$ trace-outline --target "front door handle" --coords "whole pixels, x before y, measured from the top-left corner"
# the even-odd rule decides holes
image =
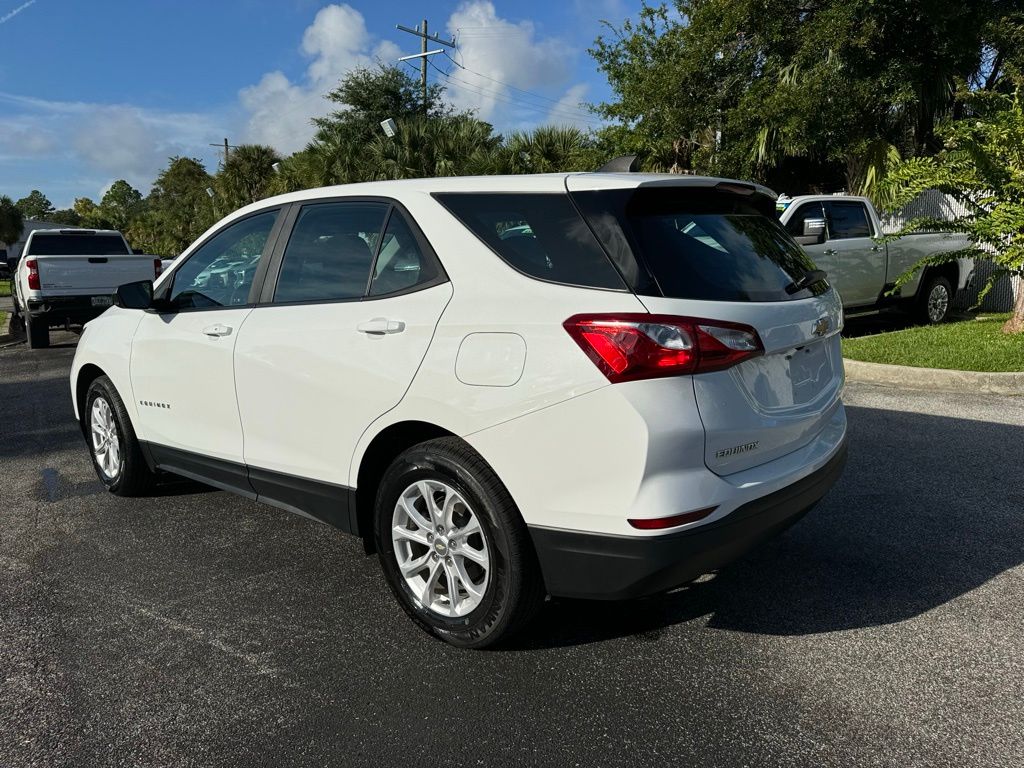
[[[362,322],[357,325],[357,330],[362,333],[373,335],[380,335],[400,333],[405,330],[405,323],[401,321],[378,317],[367,321]]]
[[[232,327],[221,324],[214,324],[203,329],[204,334],[210,337],[222,337],[230,335],[232,332]]]
[[[838,251],[835,249],[828,248],[830,249],[825,249],[823,252],[824,255],[832,256],[837,255]]]
[[[883,246],[877,245],[873,245],[870,250],[874,252],[879,252],[883,250]]]

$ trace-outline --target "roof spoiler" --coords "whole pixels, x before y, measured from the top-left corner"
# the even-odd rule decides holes
[[[615,158],[606,163],[596,171],[600,173],[634,173],[638,171],[638,155],[623,155]]]

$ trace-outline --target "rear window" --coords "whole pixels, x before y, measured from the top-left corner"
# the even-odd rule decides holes
[[[550,282],[603,289],[624,290],[625,285],[586,223],[565,194],[452,194],[435,194],[436,199],[509,265],[526,275]]]
[[[87,233],[79,234],[62,233],[62,234],[33,235],[28,255],[44,256],[49,255],[77,255],[96,256],[125,255],[129,253],[122,238],[116,235],[96,234]]]
[[[656,285],[637,288],[642,293],[653,289],[665,297],[697,300],[762,302],[801,299],[827,290],[827,284],[821,281],[791,295],[785,289],[795,280],[815,267],[770,212],[743,196],[708,189],[642,188],[637,190],[586,192],[573,194],[585,215],[593,221],[600,220],[599,229],[603,238],[631,249],[638,263],[645,266]]]

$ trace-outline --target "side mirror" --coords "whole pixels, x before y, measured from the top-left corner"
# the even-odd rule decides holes
[[[795,238],[798,244],[803,245],[813,245],[822,243],[825,239],[826,227],[825,219],[821,218],[808,218],[803,221],[803,234]]]
[[[153,304],[153,280],[144,280],[120,285],[116,291],[116,304],[121,307],[131,309],[149,309]]]

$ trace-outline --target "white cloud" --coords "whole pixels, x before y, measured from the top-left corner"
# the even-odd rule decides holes
[[[588,120],[586,116],[575,117],[584,107],[582,106],[588,87],[585,83],[572,85],[561,98],[554,104],[547,117],[547,122],[556,125],[567,125],[586,130],[596,120],[596,116],[590,115]]]
[[[448,97],[456,107],[476,109],[480,118],[487,120],[528,112],[536,123],[554,105],[545,98],[538,99],[521,91],[545,90],[564,84],[569,78],[575,51],[565,42],[557,38],[539,36],[534,24],[530,21],[512,22],[498,16],[493,3],[488,0],[475,0],[461,4],[447,21],[448,32],[458,37],[458,48],[454,58],[466,68],[453,67],[448,85]]]
[[[292,152],[302,148],[314,134],[311,118],[325,115],[335,108],[322,97],[334,87],[343,75],[355,68],[374,66],[377,62],[392,63],[401,54],[398,46],[387,40],[378,41],[367,31],[363,15],[347,4],[334,4],[320,9],[310,26],[304,31],[300,51],[311,59],[303,83],[293,83],[284,73],[277,71],[265,74],[257,84],[241,89],[239,96],[240,103],[249,115],[243,137],[247,141],[270,144],[282,152]]]

